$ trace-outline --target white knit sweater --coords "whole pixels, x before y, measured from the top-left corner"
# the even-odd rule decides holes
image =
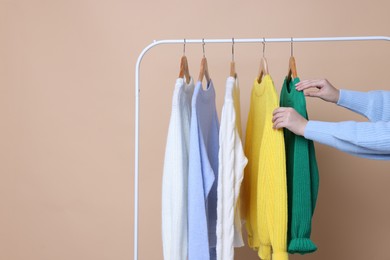
[[[243,177],[243,171],[247,163],[247,159],[244,153],[241,138],[240,98],[238,80],[232,77],[228,77],[226,84],[226,93],[221,115],[221,121],[219,139],[219,169],[217,211],[217,260],[234,260],[234,247],[239,247],[244,245],[242,237],[240,212],[238,203],[238,198],[241,184]]]
[[[188,167],[189,139],[191,112],[191,102],[194,89],[194,84],[192,78],[188,86],[183,78],[177,78],[172,101],[172,108],[167,139],[164,164],[164,169],[162,181],[162,229],[163,251],[165,260],[180,260],[187,259],[187,249],[188,245],[187,238],[188,231],[187,222]]]

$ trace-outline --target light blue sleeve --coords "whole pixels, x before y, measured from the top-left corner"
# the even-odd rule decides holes
[[[199,142],[199,133],[196,121],[196,116],[192,116],[190,140],[189,165],[188,188],[188,259],[191,260],[204,259],[209,260],[209,252],[206,211],[205,198],[205,192],[203,184],[201,159],[202,161],[201,148]]]
[[[384,121],[390,121],[390,91],[374,91],[364,92],[345,90],[340,90],[340,96],[337,104],[350,110],[360,114],[368,118],[371,122]]]
[[[304,136],[308,139],[327,145],[356,156],[372,159],[385,160],[390,160],[390,122],[356,122],[352,121],[340,122],[331,122],[309,121],[305,129]]]
[[[207,214],[207,198],[214,182],[214,175],[211,167],[208,161],[207,153],[201,132],[201,126],[198,120],[199,107],[197,103],[197,97],[201,86],[196,85],[192,101],[192,109],[190,129],[190,138],[188,187],[188,260],[210,260],[210,253]]]

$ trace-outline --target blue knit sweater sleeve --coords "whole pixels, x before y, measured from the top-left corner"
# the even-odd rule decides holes
[[[305,133],[304,134],[305,138],[313,140],[333,147],[345,152],[358,156],[373,159],[390,160],[390,122],[355,122],[351,121],[343,122],[337,122],[333,123],[329,122],[309,121],[305,129]]]
[[[362,92],[346,90],[340,90],[340,96],[337,105],[347,108],[364,116],[368,118],[371,122],[384,121],[390,121],[390,91],[376,91]]]
[[[344,90],[340,90],[340,97],[337,104],[360,114],[368,118],[371,122],[356,122],[350,121],[333,123],[329,122],[309,121],[305,129],[304,136],[309,139],[331,146],[345,152],[358,156],[373,159],[390,160],[390,91],[379,91],[361,92]]]
[[[354,155],[371,159],[386,160],[390,160],[390,122],[355,122],[351,121],[334,123],[314,121],[309,121],[305,129],[305,138],[334,147],[340,150]]]

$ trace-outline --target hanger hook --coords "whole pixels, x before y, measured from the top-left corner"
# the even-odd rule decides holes
[[[234,63],[234,38],[232,38],[232,60]]]
[[[203,57],[205,57],[205,45],[204,38],[202,38],[202,43],[203,53]]]
[[[291,56],[293,56],[293,37],[291,37]]]
[[[184,38],[183,52],[183,55],[185,55],[186,47],[186,39]]]
[[[262,41],[263,45],[263,56],[264,58],[265,50],[265,41],[266,43],[264,36],[263,38],[263,43]]]

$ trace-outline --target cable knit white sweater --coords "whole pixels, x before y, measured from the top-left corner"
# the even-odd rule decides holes
[[[241,138],[240,98],[238,80],[232,77],[228,77],[226,84],[226,93],[221,115],[221,121],[219,139],[219,175],[217,193],[218,191],[217,208],[217,260],[234,260],[234,247],[239,247],[244,245],[242,237],[240,212],[238,203],[238,198],[241,184],[243,177],[243,171],[247,163],[247,159],[244,153]]]

